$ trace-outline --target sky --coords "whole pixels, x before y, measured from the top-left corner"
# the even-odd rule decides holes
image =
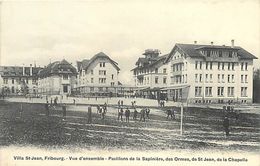
[[[36,63],[37,66],[46,66],[51,62],[64,59],[76,65],[77,60],[89,59],[93,56],[101,51],[108,55],[114,60],[119,63],[120,70],[120,81],[127,84],[131,82],[132,74],[130,71],[134,67],[135,63],[145,50],[151,48],[161,50],[162,54],[168,54],[176,43],[192,43],[196,40],[200,44],[209,44],[212,40],[214,44],[225,45],[231,45],[231,39],[235,39],[235,45],[240,46],[249,51],[259,59],[254,61],[255,68],[260,68],[260,1],[256,0],[172,0],[115,0],[47,1],[34,1],[2,1],[0,10],[1,14],[0,34],[1,46],[1,54],[0,61],[1,65],[27,65]]]

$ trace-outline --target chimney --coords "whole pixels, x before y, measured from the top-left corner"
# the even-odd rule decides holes
[[[194,44],[197,44],[197,41],[194,41]]]
[[[25,73],[25,67],[23,63],[22,70],[22,74],[24,77]]]
[[[32,76],[32,64],[30,64],[30,76]]]
[[[213,40],[211,43],[211,46],[213,46],[214,42],[213,44]]]
[[[234,39],[232,39],[231,42],[231,48],[234,48]]]

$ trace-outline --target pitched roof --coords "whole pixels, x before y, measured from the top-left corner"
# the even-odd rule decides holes
[[[13,77],[17,76],[31,76],[30,73],[30,67],[24,67],[24,75],[23,74],[23,67],[19,66],[1,66],[0,69],[0,75],[3,76],[15,76]],[[38,71],[42,69],[43,68],[37,67],[32,67],[32,76],[37,76]]]
[[[61,73],[69,74],[73,74],[73,75],[77,74],[76,68],[74,67],[68,62],[64,59],[62,61],[58,61],[48,64],[46,67],[39,71],[38,75],[40,76],[38,77],[47,77],[54,74],[63,74]]]
[[[233,47],[233,48],[230,46],[211,45],[207,45],[189,44],[183,44],[177,43],[173,49],[172,51],[176,49],[174,48],[179,48],[181,50],[186,54],[191,57],[206,57],[202,54],[201,54],[199,50],[202,49],[225,49],[232,50],[230,49],[237,50],[238,50],[238,56],[242,59],[257,59],[257,57],[256,57],[241,47],[237,46]],[[166,60],[167,62],[172,55],[172,54],[170,53]]]
[[[136,66],[140,60],[140,62],[144,62],[148,63],[148,65],[144,66],[147,67],[151,67],[157,64],[162,61],[166,61],[165,60],[168,56],[170,54],[164,54],[166,55],[159,56],[156,58],[151,59],[140,57],[136,63]],[[144,68],[144,67],[138,67],[138,66],[134,68],[130,71],[137,69]],[[149,60],[151,62],[149,65]]]
[[[78,71],[81,71],[79,70],[83,69],[87,70],[90,65],[97,59],[100,58],[104,58],[108,59],[115,68],[119,71],[121,69],[118,67],[118,63],[111,59],[109,56],[102,52],[99,52],[99,53],[95,55],[90,59],[89,60],[87,59],[81,60],[83,61],[78,61],[77,64]]]

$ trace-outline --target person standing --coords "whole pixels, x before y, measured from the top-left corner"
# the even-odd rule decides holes
[[[137,115],[138,113],[136,109],[134,109],[133,120],[136,120],[137,119]]]
[[[150,119],[149,115],[150,113],[150,109],[148,108],[146,108],[146,115],[147,119]]]
[[[87,121],[90,125],[92,122],[92,107],[90,105],[88,108],[88,119]]]
[[[125,112],[126,122],[129,122],[130,112],[131,111],[127,108]]]
[[[229,119],[226,115],[223,122],[223,125],[226,136],[229,136],[229,124],[230,126],[229,122]]]
[[[146,122],[145,121],[145,109],[142,109],[140,113],[141,113],[140,121]]]
[[[48,100],[45,105],[46,116],[48,117],[49,115],[49,105]]]
[[[123,117],[122,119],[123,113],[123,108],[120,108],[118,111],[118,120],[121,119],[119,120],[123,121]]]
[[[121,100],[121,106],[123,106],[123,100]]]

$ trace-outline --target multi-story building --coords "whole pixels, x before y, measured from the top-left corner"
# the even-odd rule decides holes
[[[0,82],[1,90],[0,88],[1,95],[26,95],[30,94],[33,95],[37,95],[37,90],[38,92],[37,85],[37,75],[38,71],[42,68],[38,67],[33,67],[31,64],[30,67],[20,66],[0,66]]]
[[[118,66],[118,63],[111,59],[109,56],[102,52],[100,52],[92,57],[91,59],[86,59],[77,62],[78,75],[77,80],[77,86],[75,89],[75,93],[78,94],[88,96],[113,96],[117,94],[118,92],[118,88],[120,85],[118,78],[119,73],[120,69]]]
[[[140,57],[136,63],[136,68],[132,69],[133,73],[135,86],[138,87],[137,94],[144,97],[149,98],[159,99],[167,97],[166,96],[166,91],[162,92],[161,89],[167,87],[167,65],[163,63],[168,55],[159,56],[160,52],[159,50],[155,49],[148,49],[142,54],[146,56],[144,57]]]
[[[38,72],[38,90],[39,94],[46,95],[64,95],[71,94],[71,90],[75,87],[76,81],[77,72],[75,67],[74,67],[64,59],[62,61],[58,61],[51,63]]]
[[[230,103],[234,102],[243,103],[252,103],[253,67],[253,61],[256,57],[244,49],[238,46],[234,46],[234,41],[233,39],[230,46],[225,46],[213,45],[213,41],[210,45],[186,44],[176,44],[165,61],[168,65],[168,78],[169,80],[167,90],[169,99],[177,100],[186,99],[190,102],[195,103],[222,103],[226,102]]]

